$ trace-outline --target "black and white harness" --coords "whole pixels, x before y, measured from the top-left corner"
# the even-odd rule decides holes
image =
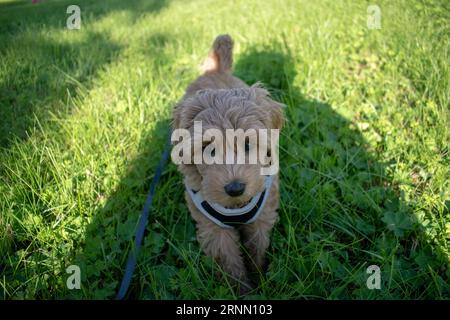
[[[253,197],[248,204],[241,208],[233,209],[226,208],[216,203],[211,202],[211,203],[204,200],[200,192],[193,190],[186,185],[186,188],[194,204],[199,211],[209,219],[221,227],[226,228],[232,228],[239,225],[253,223],[261,213],[269,194],[273,179],[273,176],[265,176],[265,186],[264,190]]]

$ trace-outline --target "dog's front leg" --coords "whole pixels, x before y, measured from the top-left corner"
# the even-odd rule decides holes
[[[265,253],[270,243],[270,234],[276,220],[277,214],[275,210],[271,212],[263,213],[255,222],[243,226],[242,229],[244,244],[247,251],[249,266],[248,264],[249,270],[254,271],[265,272],[266,264],[265,257]]]
[[[212,257],[217,261],[224,271],[228,273],[231,277],[232,283],[240,285],[241,289],[242,289],[248,286],[247,275],[245,265],[241,255],[240,246],[239,233],[234,229],[228,229],[220,227],[206,218],[196,209],[192,206],[190,206],[191,215],[197,223],[197,238],[200,245],[205,254]],[[192,201],[187,200],[190,205]]]
[[[208,223],[207,225],[201,224],[197,224],[197,238],[204,252],[208,255],[216,259],[216,260],[226,272],[230,274],[236,280],[241,281],[246,281],[246,271],[239,245],[239,235],[237,231],[233,229],[225,229],[213,224]]]

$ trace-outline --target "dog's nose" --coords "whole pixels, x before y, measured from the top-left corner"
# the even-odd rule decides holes
[[[237,181],[234,181],[230,183],[226,185],[225,185],[224,189],[227,194],[233,197],[235,197],[239,196],[243,194],[245,190],[245,184]]]

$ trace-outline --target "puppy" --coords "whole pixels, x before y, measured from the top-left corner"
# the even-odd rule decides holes
[[[262,271],[265,266],[265,252],[270,243],[270,233],[278,217],[277,212],[279,204],[279,184],[278,173],[271,175],[261,175],[261,168],[265,167],[277,151],[269,149],[265,156],[266,162],[250,163],[186,163],[179,163],[178,168],[183,175],[186,189],[185,196],[191,215],[197,225],[197,239],[204,253],[214,258],[235,283],[240,285],[241,290],[251,287],[248,277],[249,271]],[[256,129],[281,129],[283,122],[282,104],[276,102],[271,99],[268,92],[258,84],[249,87],[241,80],[232,75],[232,56],[233,42],[230,36],[222,35],[217,37],[203,66],[203,74],[189,85],[184,96],[174,109],[173,116],[173,129],[184,129],[194,136],[196,124],[202,123],[201,134],[210,129],[218,130],[226,136],[226,129]],[[213,141],[202,141],[198,143],[195,138],[190,141],[192,147],[190,156],[194,157],[194,152],[203,152]],[[249,139],[245,138],[245,152],[250,151]],[[260,141],[258,137],[256,146],[250,148],[260,149]],[[231,150],[236,154],[233,137]],[[226,158],[227,149],[219,157]],[[172,142],[176,145],[181,141],[175,141],[172,135]],[[230,145],[228,139],[223,148]]]

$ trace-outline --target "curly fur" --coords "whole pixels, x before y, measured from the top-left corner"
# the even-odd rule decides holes
[[[233,41],[227,34],[216,37],[204,67],[204,73],[189,85],[184,96],[175,109],[173,115],[173,129],[181,128],[193,131],[194,121],[202,121],[203,130],[214,128],[223,132],[227,129],[281,129],[283,122],[282,105],[272,100],[266,90],[259,84],[249,86],[231,74]],[[255,222],[235,229],[224,229],[210,221],[197,210],[186,192],[186,200],[191,214],[197,225],[197,238],[205,254],[214,257],[231,277],[241,283],[248,283],[247,271],[262,268],[264,264],[264,254],[270,243],[270,233],[276,221],[279,198],[278,174],[274,179],[268,199],[262,213]],[[261,165],[257,164],[226,164],[198,165],[180,164],[179,169],[184,176],[186,184],[191,188],[199,191],[207,201],[215,202],[227,207],[236,207],[245,203],[264,188],[264,178],[259,174]],[[224,186],[236,178],[246,184],[245,192],[240,197],[229,197],[224,190]],[[245,250],[251,264],[245,264],[240,245],[245,245]]]

